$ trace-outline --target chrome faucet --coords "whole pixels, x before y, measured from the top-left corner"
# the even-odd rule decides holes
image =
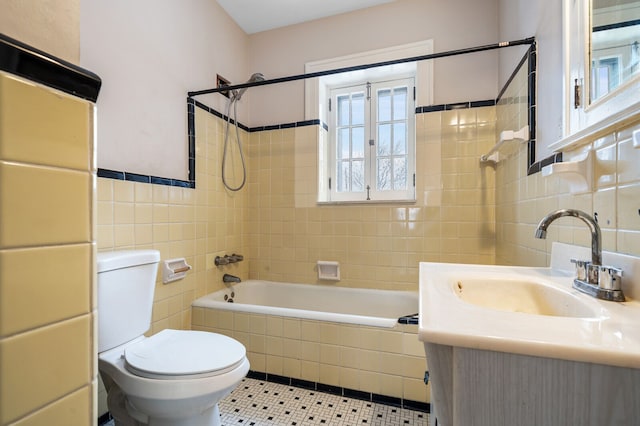
[[[233,275],[228,274],[224,274],[223,277],[223,282],[226,283],[240,283],[241,281],[242,280],[238,277]]]
[[[535,233],[535,238],[545,239],[548,226],[555,220],[561,217],[575,217],[581,220],[588,226],[591,233],[591,261],[570,259],[576,266],[576,277],[572,286],[582,292],[601,299],[613,301],[625,301],[621,286],[622,270],[614,267],[602,266],[601,231],[599,225],[593,217],[582,211],[573,209],[560,209],[545,216],[539,223]]]
[[[536,230],[535,237],[541,239],[545,239],[548,226],[556,219],[567,216],[579,218],[589,227],[591,234],[591,264],[595,266],[602,264],[601,245],[601,231],[599,226],[595,219],[583,211],[572,209],[560,209],[545,216],[540,222]]]

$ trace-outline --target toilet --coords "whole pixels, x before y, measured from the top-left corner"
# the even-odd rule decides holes
[[[245,347],[239,342],[226,336],[208,332],[165,329],[150,337],[143,336],[150,328],[156,276],[160,256],[157,250],[132,250],[97,254],[98,324],[98,367],[108,394],[108,407],[118,426],[220,426],[218,402],[232,391],[248,373],[249,365]]]

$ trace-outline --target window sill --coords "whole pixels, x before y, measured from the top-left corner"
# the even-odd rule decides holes
[[[417,200],[415,199],[408,199],[404,200],[363,200],[341,201],[317,201],[317,205],[320,206],[327,205],[331,206],[338,205],[355,205],[390,204],[415,204]]]

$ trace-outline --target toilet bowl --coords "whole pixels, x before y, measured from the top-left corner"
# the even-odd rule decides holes
[[[245,348],[240,342],[226,336],[209,332],[165,329],[150,337],[142,335],[149,327],[159,252],[146,250],[98,254],[98,347],[98,366],[107,390],[109,411],[116,421],[117,426],[151,425],[156,426],[220,426],[220,416],[217,403],[237,386],[250,369]]]

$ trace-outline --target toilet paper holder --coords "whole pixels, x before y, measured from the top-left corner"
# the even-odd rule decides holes
[[[174,259],[163,260],[163,284],[167,284],[174,281],[181,279],[185,277],[187,272],[193,268],[186,263],[185,258],[176,258]]]

